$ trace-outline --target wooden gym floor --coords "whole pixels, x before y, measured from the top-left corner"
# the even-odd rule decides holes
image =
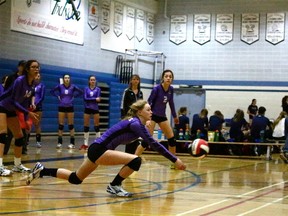
[[[175,215],[179,216],[190,215],[222,215],[272,215],[279,216],[288,214],[288,166],[281,161],[278,155],[273,155],[273,160],[268,161],[258,156],[250,159],[209,156],[202,160],[196,160],[186,154],[179,157],[187,164],[187,171],[169,170],[169,162],[163,157],[156,154],[143,154],[143,163],[140,170],[124,181],[123,185],[126,190],[136,193],[132,198],[121,198],[112,196],[106,192],[107,184],[115,177],[121,166],[101,166],[95,171],[80,185],[72,185],[65,181],[50,177],[34,180],[30,186],[25,185],[26,174],[14,173],[12,177],[0,177],[0,215],[67,215],[71,216],[82,215],[144,215]],[[32,144],[35,138],[31,138],[28,154],[22,157],[23,164],[32,168],[36,161],[41,161],[47,167],[62,167],[74,170],[83,162],[84,154],[77,149],[71,151],[65,148],[60,151],[55,149],[57,137],[51,137],[43,137],[43,147],[38,149]],[[4,164],[11,168],[13,163],[13,156],[11,148],[9,154],[4,157]],[[76,137],[76,143],[80,146],[83,137]]]

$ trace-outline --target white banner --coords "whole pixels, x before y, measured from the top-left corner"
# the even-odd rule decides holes
[[[283,41],[284,41],[285,35],[285,13],[268,13],[267,16],[266,35],[266,40],[274,45]]]
[[[98,3],[98,0],[89,0],[88,5],[88,24],[93,31],[98,25],[99,19]]]
[[[242,18],[241,20],[242,24],[241,27],[241,40],[247,43],[247,44],[251,44],[259,40],[259,20],[260,22],[259,14],[257,13],[253,13],[251,14],[242,14]]]
[[[216,31],[215,40],[224,45],[233,40],[233,14],[217,14],[216,21]]]
[[[115,2],[114,5],[114,32],[117,37],[119,37],[123,32],[123,18],[124,10],[124,6],[123,4],[119,2]]]
[[[125,24],[126,30],[126,35],[129,40],[131,40],[135,35],[135,8],[131,7],[128,7],[127,5],[126,11],[127,9],[126,14],[126,26]]]
[[[83,44],[84,21],[84,17],[83,13],[84,9],[84,1],[80,0],[73,1],[74,5],[70,4],[65,1],[45,0],[37,1],[32,1],[28,5],[26,1],[12,0],[11,13],[11,30],[13,30],[29,34],[50,38],[69,42],[79,44]]]
[[[110,6],[110,2],[111,4],[110,0],[102,0],[102,5],[101,22],[101,29],[104,34],[106,34],[110,29],[110,12],[111,14]]]
[[[206,42],[210,41],[211,35],[211,15],[209,14],[195,14],[194,17],[194,29],[193,40],[201,45],[205,44]]]
[[[144,21],[145,15],[143,10],[137,9],[136,12],[136,37],[139,42],[141,42],[143,40],[144,36]]]
[[[153,43],[154,39],[154,22],[155,22],[154,18],[154,14],[150,13],[147,13],[146,26],[146,40],[150,46]]]
[[[185,15],[171,15],[170,28],[170,41],[171,41],[177,45],[178,45],[186,41],[187,37],[187,16]]]

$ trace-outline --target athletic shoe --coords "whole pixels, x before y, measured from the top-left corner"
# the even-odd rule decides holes
[[[58,143],[56,147],[57,149],[61,149],[62,148],[62,144],[60,143]]]
[[[0,176],[8,176],[12,174],[11,170],[6,169],[4,166],[0,166]]]
[[[130,197],[134,194],[132,193],[130,193],[124,190],[121,185],[118,185],[112,186],[110,183],[107,187],[106,191],[111,194],[121,197]]]
[[[17,165],[15,165],[12,170],[14,172],[29,172],[32,170],[26,167],[22,164],[19,165],[15,166]]]
[[[42,147],[40,142],[36,142],[36,146],[37,148],[41,148]]]
[[[284,163],[288,164],[288,153],[286,152],[284,152],[279,155],[280,157],[284,162]]]
[[[68,149],[75,149],[75,145],[73,144],[69,144],[68,147]]]
[[[84,144],[83,143],[79,149],[80,150],[87,150],[88,148],[88,146]]]
[[[32,170],[32,171],[31,175],[30,173],[26,181],[26,185],[28,185],[35,179],[41,177],[40,174],[40,173],[44,168],[44,166],[39,162],[37,162]]]

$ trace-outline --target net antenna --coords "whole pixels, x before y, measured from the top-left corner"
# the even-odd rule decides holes
[[[135,49],[125,49],[125,56],[124,60],[126,61],[127,59],[127,55],[131,55],[134,56],[134,61],[133,70],[135,74],[137,74],[139,73],[138,68],[139,57],[143,56],[144,57],[150,57],[154,58],[154,65],[153,78],[153,82],[155,86],[156,84],[157,78],[157,74],[158,62],[160,62],[161,70],[160,75],[165,68],[165,61],[166,57],[163,52],[153,51],[146,51]]]

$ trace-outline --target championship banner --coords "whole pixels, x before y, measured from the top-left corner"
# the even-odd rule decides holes
[[[114,4],[114,32],[117,37],[119,37],[123,32],[123,21],[124,5],[122,3],[116,2]]]
[[[178,45],[186,41],[187,39],[187,16],[185,15],[173,15],[171,16],[170,27],[170,41]]]
[[[247,43],[247,44],[251,44],[259,40],[259,20],[260,22],[259,14],[257,13],[254,13],[250,14],[242,14],[241,23],[241,40]]]
[[[83,45],[84,41],[83,39],[84,29],[84,19],[83,15],[84,7],[84,1],[80,0],[72,1],[70,4],[69,1],[59,1],[51,0],[31,1],[27,1],[11,0],[11,30],[48,38],[74,43]]]
[[[271,43],[275,45],[283,41],[284,41],[285,35],[285,13],[268,13],[267,15],[266,34],[266,40]]]
[[[224,45],[233,40],[233,18],[234,18],[233,14],[217,14],[216,19],[216,29],[215,40]]]
[[[126,26],[125,24],[126,30],[126,35],[130,41],[135,35],[135,9],[131,7],[127,6],[126,17]]]
[[[88,5],[88,24],[93,31],[98,25],[99,19],[98,4],[98,0],[89,0]]]
[[[101,22],[101,29],[104,34],[106,34],[110,29],[110,0],[102,0],[102,5]]]
[[[141,42],[143,40],[144,36],[144,22],[145,14],[143,10],[137,9],[136,12],[136,37],[139,42]]]
[[[209,14],[195,14],[194,17],[194,28],[193,41],[197,42],[198,44],[202,45],[210,41],[211,35],[211,15]]]
[[[147,41],[149,45],[153,43],[154,39],[154,14],[150,13],[147,13],[146,28],[146,41]]]

